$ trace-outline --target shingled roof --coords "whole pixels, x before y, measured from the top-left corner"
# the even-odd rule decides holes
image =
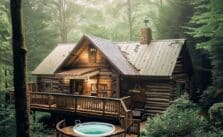
[[[183,46],[186,41],[183,39],[177,39],[163,40],[153,41],[148,45],[141,45],[137,42],[125,43],[114,43],[109,40],[104,39],[97,37],[89,35],[84,35],[80,41],[85,40],[89,40],[107,59],[112,65],[124,75],[128,75],[151,76],[171,76],[178,57]],[[81,41],[77,44],[61,44],[56,47],[40,64],[33,72],[33,74],[40,75],[50,75],[55,74],[64,63],[66,59],[68,59],[70,54],[77,51],[79,46],[81,46]]]

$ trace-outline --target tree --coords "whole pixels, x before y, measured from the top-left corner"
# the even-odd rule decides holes
[[[14,73],[14,80],[15,100],[16,120],[16,124],[17,130],[16,128],[17,137],[30,137],[29,116],[28,106],[27,103],[27,97],[26,93],[27,89],[26,84],[26,51],[27,53],[24,43],[24,36],[22,32],[23,29],[22,24],[22,0],[11,0],[10,7],[11,5],[11,10],[12,30],[13,53]]]
[[[198,0],[193,4],[197,5],[196,14],[195,13],[191,21],[191,22],[195,27],[191,27],[191,32],[190,34],[195,38],[199,40],[198,42],[198,46],[206,49],[210,52],[213,68],[212,72],[213,78],[213,86],[217,88],[218,89],[223,89],[223,54],[222,56],[223,48],[223,35],[222,37],[223,29],[223,24],[222,26],[223,18],[223,9],[222,4],[223,6],[223,1],[221,0],[210,0],[204,1]]]
[[[0,37],[0,91],[2,91],[6,88],[10,86],[11,86],[12,76],[11,78],[12,64],[12,51],[10,45],[11,36],[10,29],[10,19],[9,10],[8,8],[9,4],[7,0],[0,0]]]
[[[49,1],[41,0],[24,0],[23,5],[23,13],[24,23],[25,29],[24,27],[25,42],[29,51],[27,54],[27,66],[28,72],[31,72],[40,62],[51,50],[55,47],[58,40],[58,36],[55,30],[56,29],[52,24],[52,18],[53,18],[49,13],[53,12],[49,8],[51,4]],[[32,80],[31,77],[29,77],[29,80]]]
[[[156,37],[160,39],[175,38],[179,38],[186,37],[185,30],[183,27],[186,26],[190,19],[190,18],[193,14],[194,9],[190,2],[191,0],[182,1],[170,0],[164,4],[161,5],[160,3],[158,6],[158,14],[154,14],[154,12],[151,12],[149,16],[151,17],[151,23],[155,26],[155,30],[154,30]]]
[[[66,44],[69,40],[69,34],[75,27],[78,22],[79,18],[78,17],[79,13],[81,13],[81,9],[78,4],[74,3],[76,2],[72,0],[52,0],[51,3],[52,4],[51,7],[52,14],[51,14],[54,18],[54,22],[55,24],[61,40],[59,41]]]

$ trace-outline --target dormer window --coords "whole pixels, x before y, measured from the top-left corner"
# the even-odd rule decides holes
[[[95,48],[91,45],[89,47],[89,63],[96,63],[96,59],[97,49]]]

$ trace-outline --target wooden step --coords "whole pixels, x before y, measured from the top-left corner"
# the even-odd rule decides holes
[[[166,86],[156,85],[146,85],[147,88],[152,89],[171,89],[173,87],[170,85]]]
[[[146,104],[147,105],[152,106],[156,106],[167,107],[171,104],[170,103],[158,102],[147,101]]]
[[[169,107],[159,106],[147,106],[146,104],[145,109],[156,110],[160,110],[164,111]]]
[[[157,110],[146,110],[146,113],[155,114],[161,114],[165,111]]]
[[[169,103],[170,100],[165,98],[155,98],[147,97],[146,99],[146,103],[148,101],[161,102],[165,102]]]
[[[149,98],[160,98],[169,99],[171,97],[168,95],[169,96],[165,95],[160,94],[162,95],[156,94],[150,94],[148,95],[147,93],[146,97]]]
[[[147,95],[157,95],[166,96],[170,96],[172,94],[168,92],[158,92],[152,91],[148,91],[144,93]]]

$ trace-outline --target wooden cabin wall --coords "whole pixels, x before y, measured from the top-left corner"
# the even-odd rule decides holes
[[[100,93],[100,87],[98,87],[102,84],[106,84],[108,89],[107,97],[120,97],[119,88],[119,75],[120,75],[112,66],[109,62],[100,51],[88,41],[84,41],[79,49],[69,57],[69,59],[64,63],[64,67],[61,69],[70,70],[68,69],[79,68],[96,68],[101,72],[97,75],[89,78],[89,80],[85,80],[83,84],[83,94],[86,95],[91,95],[92,89],[92,85],[97,85],[97,90],[98,88]],[[90,52],[91,48],[97,49],[96,50],[96,61],[94,62],[93,63],[90,59]]]
[[[100,72],[97,76],[92,77],[87,81],[84,84],[84,94],[87,95],[91,95],[92,85],[93,84],[95,84],[98,90],[100,97],[100,94],[102,90],[100,89],[100,85],[107,85],[107,97],[119,97],[120,93],[119,92],[119,75],[114,69],[110,68],[102,68],[101,67]]]
[[[175,83],[170,80],[171,79],[164,81],[154,80],[149,82],[145,85],[146,101],[145,108],[147,113],[151,116],[164,112],[169,106],[172,102],[174,100],[173,91],[175,91]]]
[[[61,90],[60,84],[60,80],[57,78],[53,76],[37,76],[37,91],[42,92],[60,92]]]
[[[121,83],[121,94],[122,96],[126,96],[129,95],[133,97],[132,99],[132,103],[136,102],[134,100],[139,101],[137,100],[142,101],[144,100],[144,110],[146,114],[152,116],[158,113],[161,113],[167,109],[167,108],[171,103],[173,99],[172,96],[173,96],[173,92],[175,89],[175,84],[171,79],[167,78],[150,78],[146,77],[148,78],[131,78],[133,79],[127,78],[122,78]],[[139,92],[135,94],[130,91],[137,91]],[[138,95],[141,94],[141,97],[135,96]]]
[[[173,71],[173,82],[175,82],[175,90],[173,92],[173,98],[175,98],[181,95],[182,94],[184,93],[182,92],[186,92],[190,94],[191,94],[192,90],[192,84],[190,76],[192,72],[190,72],[189,68],[188,70],[188,65],[190,65],[186,62],[185,57],[185,52],[182,52],[180,56],[178,57],[177,62]],[[179,90],[181,90],[183,91],[179,93]],[[180,88],[182,89],[179,89]]]
[[[84,43],[84,45],[78,50],[82,51],[76,56],[69,61],[71,65],[71,67],[76,67],[74,68],[83,67],[108,67],[108,63],[103,55],[100,51],[95,48],[96,50],[96,61],[93,63],[91,62],[89,58],[90,58],[89,52],[90,48],[93,48],[93,46],[88,43]]]

